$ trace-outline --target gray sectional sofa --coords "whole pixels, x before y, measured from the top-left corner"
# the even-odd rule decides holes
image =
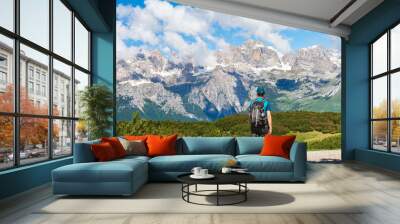
[[[57,168],[52,173],[54,194],[80,195],[132,195],[143,185],[149,181],[155,182],[168,181],[176,181],[176,177],[181,174],[190,172],[193,167],[199,166],[208,169],[212,172],[217,172],[231,159],[236,160],[241,167],[246,169],[256,177],[256,181],[263,182],[304,182],[306,178],[306,147],[305,143],[294,142],[290,152],[290,159],[272,156],[262,156],[258,155],[263,144],[263,137],[184,137],[177,140],[177,155],[152,157],[142,156],[128,156],[121,159],[105,162],[96,162],[89,146],[100,141],[94,141],[75,144],[74,163],[69,165]]]

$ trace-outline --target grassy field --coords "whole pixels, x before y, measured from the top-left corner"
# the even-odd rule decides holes
[[[132,121],[118,121],[117,128],[118,135],[133,135],[154,134],[167,135],[176,133],[180,136],[250,136],[248,118],[246,114],[239,114],[225,117],[212,122],[202,121],[191,122],[171,121],[155,121],[142,119],[138,113],[134,113]],[[275,112],[273,115],[273,134],[278,135],[292,134],[296,135],[298,141],[307,142],[309,150],[332,149],[336,149],[340,148],[341,139],[340,128],[340,113],[324,112]]]
[[[340,148],[341,140],[341,133],[324,133],[316,131],[313,131],[309,132],[291,132],[287,134],[289,134],[296,135],[296,139],[297,141],[306,142],[309,150],[325,150],[338,149]]]

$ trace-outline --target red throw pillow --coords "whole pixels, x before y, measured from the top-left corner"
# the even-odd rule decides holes
[[[166,136],[150,135],[149,134],[146,141],[148,149],[148,156],[152,157],[164,155],[176,155],[176,145],[177,135]]]
[[[112,146],[109,142],[104,142],[97,144],[93,144],[91,145],[91,149],[97,161],[103,162],[104,161],[108,161],[116,159],[117,157],[114,150]]]
[[[116,137],[103,137],[101,140],[101,142],[106,142],[110,143],[115,152],[115,153],[118,158],[125,157],[126,155],[126,151],[123,146],[120,142],[118,138]]]
[[[141,141],[146,142],[146,140],[148,136],[131,136],[127,135],[123,137],[125,138],[125,139],[129,141]]]
[[[295,140],[296,136],[282,136],[266,135],[264,138],[264,144],[262,149],[260,155],[265,156],[278,156],[283,157],[289,159],[290,157],[290,150],[292,145]]]

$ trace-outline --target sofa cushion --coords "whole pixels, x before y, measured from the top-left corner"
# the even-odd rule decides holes
[[[218,171],[226,164],[229,159],[236,159],[230,155],[217,155],[213,154],[211,155],[185,155],[163,156],[155,157],[149,160],[149,170],[154,172],[155,171],[159,171],[168,172],[172,171],[177,172],[190,172],[193,167],[202,167],[214,172]]]
[[[101,138],[102,143],[105,142],[109,142],[114,150],[115,154],[117,158],[121,158],[126,156],[126,152],[118,137],[105,137]]]
[[[123,160],[118,160],[106,162],[102,162],[80,163],[72,164],[57,168],[52,172],[53,176],[53,181],[62,182],[128,182],[132,181],[132,177],[135,172],[147,172],[147,163],[139,159],[121,159]]]
[[[85,142],[75,143],[74,147],[73,160],[74,163],[81,163],[90,162],[94,162],[97,160],[96,159],[92,151],[91,150],[91,145],[94,144],[98,144],[102,141],[98,140],[92,140],[94,141],[89,141]]]
[[[107,142],[103,142],[98,144],[93,144],[91,145],[91,149],[96,159],[96,161],[100,161],[101,162],[113,160],[118,158],[115,151],[110,143]]]
[[[293,170],[293,164],[291,160],[286,159],[282,157],[272,156],[249,155],[240,155],[236,156],[237,161],[238,159],[239,165],[243,168],[247,168],[249,172],[292,172]]]
[[[290,159],[290,150],[296,138],[297,137],[292,135],[290,136],[282,136],[266,135],[264,138],[264,144],[262,149],[260,155],[265,156],[278,156],[283,157],[287,159]]]
[[[253,154],[258,154],[260,153],[263,146],[263,137],[237,137],[236,139],[237,143],[236,148],[236,155]]]
[[[120,141],[126,152],[126,155],[138,155],[143,156],[147,155],[147,150],[145,142],[140,140],[132,140],[134,141],[127,140],[123,138],[119,138]]]
[[[178,154],[194,155],[205,154],[219,154],[234,155],[235,151],[235,139],[231,137],[182,137],[178,142]]]
[[[174,155],[176,154],[176,144],[177,136],[176,134],[174,135],[167,136],[153,135],[149,135],[146,141],[148,149],[148,156],[155,157],[155,156]]]

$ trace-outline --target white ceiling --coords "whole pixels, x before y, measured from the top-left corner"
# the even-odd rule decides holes
[[[320,32],[347,38],[351,31],[350,26],[382,2],[384,0],[172,0],[176,2],[214,11],[251,18],[278,24]],[[339,14],[338,13],[349,4],[350,7]],[[335,17],[336,14],[340,15]]]
[[[329,21],[332,17],[350,2],[350,0],[252,0],[248,1],[242,0],[227,0],[227,1],[250,5],[258,7],[268,8],[304,16],[308,16],[313,18],[322,19]]]

